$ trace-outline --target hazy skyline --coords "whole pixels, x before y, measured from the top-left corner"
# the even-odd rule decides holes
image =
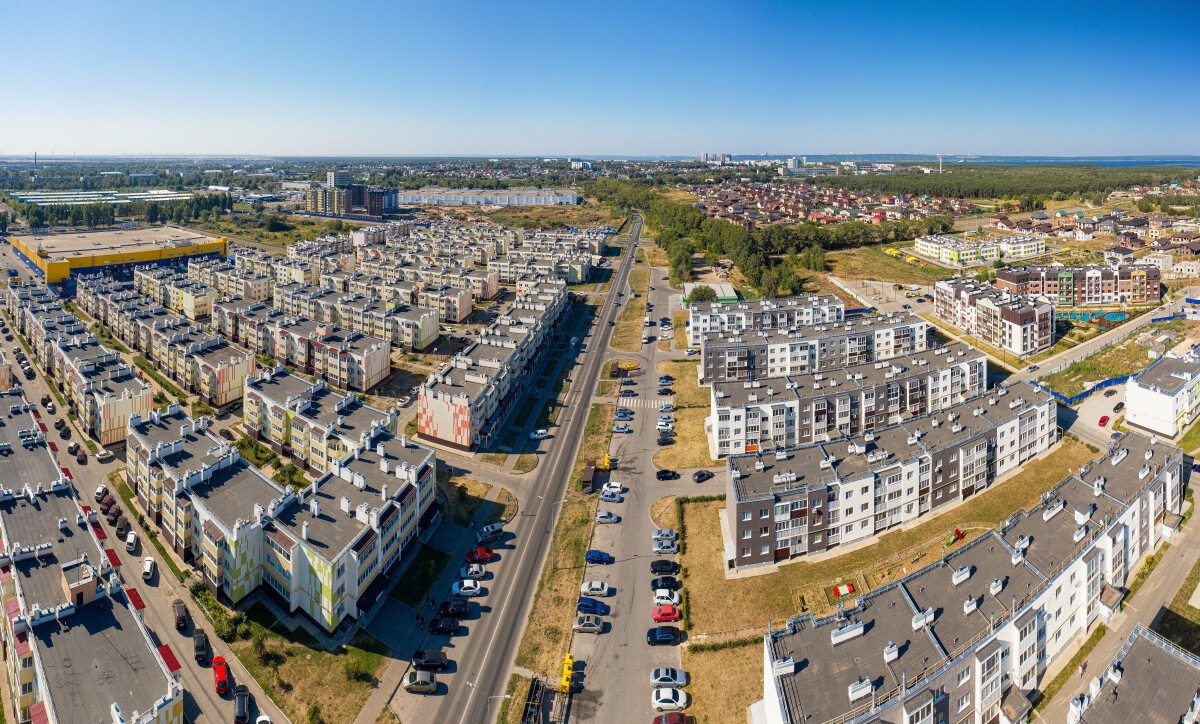
[[[1072,155],[1200,154],[1198,3],[1165,3],[1136,15],[1124,4],[1017,4],[981,8],[959,3],[858,3],[853,10],[778,3],[511,4],[293,3],[130,4],[13,4],[5,9],[11,72],[5,82],[6,112],[0,119],[0,154],[42,154],[501,155],[693,156],[702,153],[916,153]]]

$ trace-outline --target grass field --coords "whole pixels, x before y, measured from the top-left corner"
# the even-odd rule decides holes
[[[675,502],[676,496],[671,495],[657,499],[651,504],[650,515],[651,519],[657,528],[663,528],[678,529],[678,519]]]
[[[450,555],[441,551],[425,545],[421,545],[405,572],[391,594],[395,599],[412,608],[418,609],[425,600],[429,592],[440,576],[450,559]]]
[[[674,403],[677,408],[700,407],[708,411],[710,404],[710,388],[700,388],[698,384],[698,362],[683,360],[665,360],[659,362],[656,367],[658,373],[671,375],[675,380],[672,386],[676,394]]]
[[[1042,385],[1069,398],[1085,390],[1087,382],[1099,381],[1131,374],[1145,368],[1151,361],[1148,357],[1146,348],[1135,341],[1140,332],[1099,352],[1072,364],[1060,371],[1041,378]],[[1173,332],[1178,335],[1177,342],[1184,337],[1195,339],[1200,336],[1200,323],[1187,320],[1174,320],[1167,322],[1155,322],[1144,327],[1142,331]]]
[[[875,570],[878,564],[899,552],[951,533],[956,528],[979,526],[998,527],[1015,510],[1036,505],[1042,492],[1064,479],[1068,469],[1074,469],[1093,457],[1084,444],[1065,438],[1061,447],[1049,456],[1026,465],[1022,473],[978,495],[958,507],[907,530],[900,530],[881,535],[876,544],[813,564],[802,560],[782,566],[775,573],[734,580],[725,579],[723,551],[718,515],[725,502],[688,503],[683,507],[687,542],[681,561],[687,572],[687,588],[690,598],[692,631],[707,632],[762,626],[767,619],[781,620],[801,613],[798,596],[804,595],[806,606],[820,616],[828,612],[820,590],[824,583],[838,578],[862,577]]]
[[[645,306],[650,274],[649,269],[633,269],[629,278],[633,293],[617,317],[610,346],[614,349],[624,351],[638,351],[641,346],[641,339],[644,329]]]
[[[699,201],[699,197],[693,193],[677,188],[669,188],[658,191],[658,193],[667,199],[673,202],[685,204],[691,204]]]
[[[673,330],[675,338],[675,345],[676,349],[685,349],[689,346],[687,334],[687,323],[690,317],[686,311],[677,311],[674,313],[673,326]]]
[[[497,721],[501,724],[521,724],[522,709],[532,681],[529,677],[514,673],[510,677],[505,693],[511,697],[500,700]]]
[[[610,225],[614,228],[620,226],[623,215],[609,207],[591,204],[569,205],[518,207],[506,207],[487,215],[492,221],[507,226],[529,229],[546,228],[561,228],[565,226],[581,227],[601,225]]]
[[[442,470],[438,470],[436,475],[437,485],[445,502],[448,518],[455,524],[468,529],[472,520],[492,486],[486,483],[460,476],[452,476]]]
[[[763,696],[763,651],[761,642],[757,645],[743,646],[713,651],[694,652],[685,647],[682,651],[682,667],[689,673],[690,683],[686,688],[693,701],[687,710],[688,721],[697,724],[718,724],[745,721],[747,708]]]
[[[954,272],[928,262],[922,262],[923,266],[914,265],[888,255],[878,246],[870,246],[828,252],[825,257],[828,268],[828,273],[843,279],[855,280],[859,279],[885,281],[907,284],[931,284],[935,281],[953,276]]]
[[[658,267],[669,267],[669,262],[666,251],[656,246],[646,245],[639,247],[638,252],[639,258],[637,260],[639,266]]]
[[[708,408],[684,408],[671,413],[677,418],[675,444],[658,449],[653,458],[654,466],[659,469],[674,469],[718,466],[719,462],[709,457],[708,441],[704,427],[704,420],[708,413]]]
[[[584,442],[577,456],[565,498],[555,529],[552,546],[539,577],[535,596],[516,658],[517,665],[538,673],[554,674],[558,671],[569,646],[572,619],[584,570],[584,556],[591,537],[596,506],[596,497],[583,495],[578,484],[586,459],[601,457],[607,449],[611,436],[612,405],[592,405],[586,423]]]

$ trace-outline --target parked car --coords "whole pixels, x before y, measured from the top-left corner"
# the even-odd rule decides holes
[[[662,388],[657,391],[657,395],[664,396],[674,395],[673,389],[667,388]]]
[[[652,646],[657,645],[673,645],[678,643],[680,639],[680,633],[678,629],[672,626],[660,626],[649,629],[647,635],[647,643]]]
[[[654,590],[664,589],[673,591],[678,589],[682,585],[676,578],[669,576],[661,576],[652,580],[651,587]]]
[[[402,406],[408,406],[412,400],[411,396],[406,395],[398,399],[398,403]]]
[[[623,386],[632,386],[637,384],[636,380],[629,378],[624,378],[620,380],[619,384]]]
[[[1030,365],[1027,369],[1028,372],[1036,372],[1040,370],[1040,367],[1036,365]]]
[[[112,452],[108,450],[102,450],[95,455],[97,461],[102,463],[111,460],[114,456]]]
[[[624,407],[619,407],[615,410],[617,414],[633,415],[635,413],[632,409]]]
[[[606,492],[619,493],[623,492],[623,488],[620,482],[610,480],[604,484],[602,491]]]
[[[592,614],[585,614],[576,617],[573,626],[573,631],[580,633],[593,633],[598,634],[602,632],[603,626],[603,620],[600,616]]]
[[[228,665],[224,657],[218,656],[213,659],[212,667],[214,679],[214,685],[216,693],[223,694],[228,692],[230,680],[229,674]]]
[[[474,563],[464,566],[460,571],[460,577],[465,579],[480,580],[486,576],[486,572],[484,568],[481,564]]]
[[[681,601],[681,595],[676,591],[665,589],[656,589],[653,594],[653,603],[657,606],[669,605],[676,606],[680,605]]]
[[[56,418],[54,422],[54,426],[56,430],[62,430],[66,425],[66,421],[62,418]]]
[[[674,427],[671,423],[659,422],[656,426],[656,431],[660,432],[667,431],[674,431]]]
[[[654,608],[652,612],[652,618],[655,623],[666,623],[679,621],[681,617],[681,611],[676,605],[659,605]]]
[[[181,599],[175,599],[172,603],[172,608],[176,629],[182,629],[187,626],[188,614],[186,606]]]
[[[668,469],[664,469],[656,471],[656,478],[661,481],[678,479],[680,476],[676,471]]]
[[[444,670],[448,664],[448,658],[444,651],[432,650],[419,650],[414,652],[411,658],[411,663],[414,669],[422,671],[439,670]]]
[[[635,418],[631,415],[621,414],[615,414],[614,417],[614,422],[621,423],[626,423],[633,422]]]
[[[662,529],[657,529],[652,532],[652,540],[657,541],[675,541],[678,537],[678,533],[672,529],[660,528]]]
[[[482,586],[478,581],[470,579],[464,579],[457,582],[452,585],[451,594],[456,597],[461,598],[468,598],[481,595],[482,591]]]
[[[610,595],[610,590],[607,584],[601,581],[592,580],[594,581],[585,581],[581,586],[581,595],[586,596],[602,598]]]
[[[659,436],[656,441],[657,445],[661,447],[673,445],[675,441],[672,436]]]
[[[679,688],[687,685],[687,673],[681,669],[666,667],[658,667],[651,670],[651,686],[658,687],[666,687]]]
[[[635,397],[639,395],[636,391],[628,389],[623,389],[618,393],[620,397]]]
[[[679,564],[674,561],[663,559],[659,559],[651,562],[650,571],[652,575],[675,575],[679,570]]]
[[[202,665],[207,660],[208,642],[206,633],[201,628],[196,628],[193,634],[193,639],[194,657],[197,662]]]
[[[1109,420],[1109,416],[1105,415],[1100,418],[1098,423],[1100,427],[1105,427]]]
[[[223,438],[229,441],[233,441],[236,439],[232,432],[227,429],[223,428],[219,431],[219,435]]]
[[[76,456],[75,455],[77,464],[82,465],[86,465],[88,459],[87,454],[85,450],[81,448],[77,451]]]
[[[470,605],[468,601],[461,599],[455,599],[443,602],[439,605],[438,616],[449,616],[457,618],[466,618],[470,613]]]
[[[1117,413],[1124,409],[1126,403],[1120,402],[1114,406],[1113,411],[1115,413]]]
[[[1105,390],[1105,392],[1103,393],[1105,397],[1110,397],[1116,395],[1118,391],[1110,388],[1110,389]]]
[[[585,614],[604,615],[608,612],[608,608],[606,604],[596,599],[588,597],[581,597],[577,603],[577,612]]]
[[[56,414],[56,406],[52,402],[45,405],[45,408],[48,414]]]
[[[619,517],[610,511],[600,511],[596,513],[595,520],[596,524],[615,524],[619,522]]]
[[[676,418],[674,416],[667,414],[661,414],[657,420],[661,423],[672,423],[676,422]]]
[[[66,451],[68,455],[75,455],[80,448],[80,444],[76,441],[72,441],[67,447]]]
[[[432,693],[436,691],[437,687],[435,675],[427,671],[410,671],[404,677],[402,686],[406,691],[412,693]]]
[[[617,424],[612,427],[612,432],[615,434],[620,434],[631,433],[632,431],[631,427],[626,424]]]
[[[431,634],[454,634],[458,629],[459,624],[456,618],[448,617],[436,617],[431,620],[429,628]]]
[[[681,689],[661,687],[654,690],[652,696],[652,707],[657,711],[680,711],[686,708],[689,702],[689,695]]]
[[[678,553],[678,544],[673,541],[664,541],[660,540],[653,543],[652,552],[655,554],[674,554]]]
[[[618,493],[607,490],[603,490],[599,496],[599,501],[609,503],[618,503],[623,502],[622,496]]]
[[[130,532],[125,539],[125,545],[127,552],[132,553],[136,551],[138,542],[136,533]]]
[[[486,563],[492,561],[495,557],[494,551],[488,547],[478,547],[474,550],[468,552],[465,556],[466,562],[471,563]]]
[[[613,557],[605,552],[595,549],[590,549],[585,555],[586,562],[590,564],[605,565],[613,563]]]
[[[545,429],[539,429],[530,433],[530,438],[534,440],[540,440],[544,439],[548,437],[548,431]]]
[[[694,483],[701,483],[710,479],[715,475],[711,472],[706,470],[699,470],[693,474],[692,479]]]
[[[234,696],[234,720],[235,724],[248,724],[249,720],[249,691],[247,686],[243,684],[236,685]]]
[[[94,496],[95,501],[100,502],[108,494],[108,490],[106,485],[100,484],[96,489]]]
[[[143,560],[142,569],[141,573],[143,580],[149,580],[153,577],[156,567],[155,560],[151,557],[145,557]]]

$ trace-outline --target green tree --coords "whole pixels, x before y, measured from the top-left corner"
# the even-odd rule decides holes
[[[263,202],[260,200],[253,203],[252,207],[254,212],[260,214],[264,212],[265,206]]]
[[[0,212],[0,233],[6,233],[8,229],[9,221],[9,214],[6,210],[5,212]]]
[[[1153,200],[1148,197],[1144,196],[1138,200],[1136,205],[1138,210],[1142,213],[1150,213],[1154,208]]]
[[[693,287],[688,299],[688,303],[707,303],[716,301],[716,292],[710,286],[701,284]]]

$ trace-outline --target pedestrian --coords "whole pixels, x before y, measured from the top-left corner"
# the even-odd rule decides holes
[[[1082,663],[1078,668],[1080,678],[1082,679],[1084,671],[1084,667]]]

